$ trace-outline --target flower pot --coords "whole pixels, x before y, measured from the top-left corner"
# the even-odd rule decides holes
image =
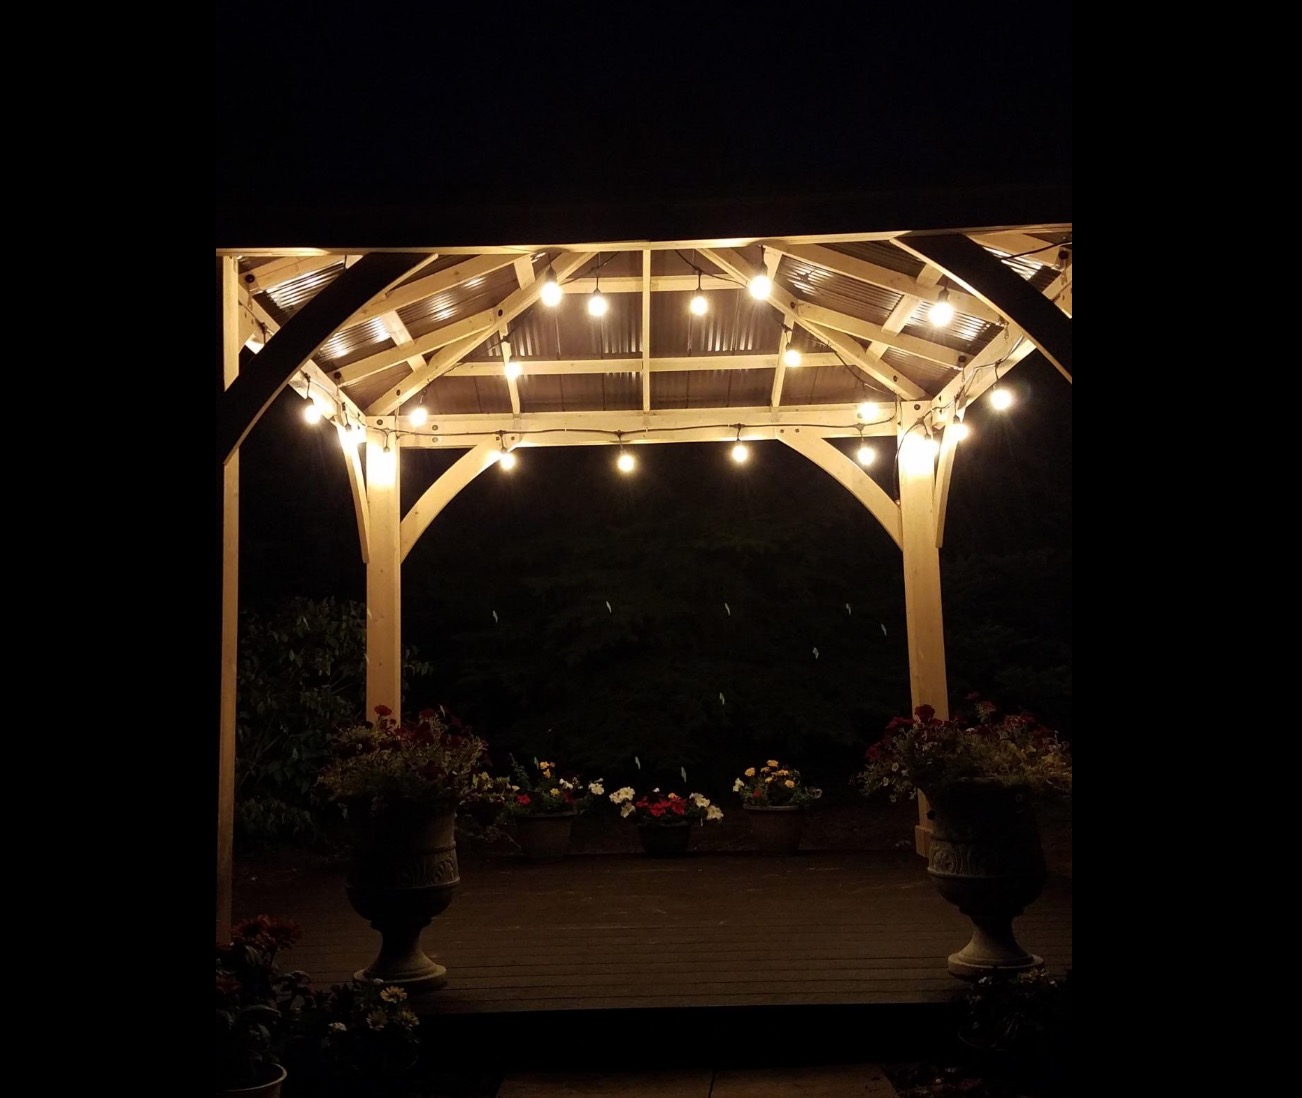
[[[274,1065],[276,1073],[274,1077],[268,1081],[246,1087],[219,1089],[217,1093],[218,1098],[279,1098],[287,1075],[286,1069],[280,1065]]]
[[[680,823],[662,824],[638,824],[637,828],[644,852],[648,855],[656,857],[680,856],[686,853],[690,842],[691,825],[685,821]]]
[[[353,844],[346,886],[350,905],[382,935],[380,951],[370,965],[354,974],[357,979],[380,979],[414,994],[446,984],[446,969],[425,955],[419,942],[422,929],[449,905],[459,880],[455,841],[455,810],[403,805],[378,815],[359,813],[353,822]]]
[[[565,857],[569,853],[573,823],[577,815],[576,810],[558,813],[535,813],[515,817],[517,840],[525,857],[531,860],[540,861],[556,860]]]
[[[1043,966],[1042,958],[1023,949],[1015,939],[1011,923],[1040,893],[1047,873],[1035,815],[1027,788],[984,779],[969,779],[927,793],[933,825],[927,871],[945,899],[957,906],[973,923],[973,935],[965,947],[947,958],[950,973],[969,980],[999,972],[1014,972]]]
[[[793,855],[799,850],[805,819],[805,808],[796,806],[743,806],[750,823],[751,834],[761,855]]]

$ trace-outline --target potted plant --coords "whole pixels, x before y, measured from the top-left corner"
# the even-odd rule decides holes
[[[973,695],[960,715],[941,720],[930,705],[918,706],[912,718],[893,718],[880,740],[867,748],[864,768],[852,779],[864,796],[914,797],[925,794],[933,824],[927,871],[945,899],[957,905],[973,924],[973,936],[965,948],[949,956],[950,972],[973,980],[996,971],[1019,971],[1039,967],[1044,961],[1021,948],[1012,932],[1012,920],[1040,894],[1046,874],[1035,810],[1045,799],[1071,800],[1072,769],[1069,745],[1028,713],[1000,713],[995,705]]]
[[[377,979],[334,985],[327,989],[313,989],[307,996],[285,1056],[291,1068],[294,1091],[326,1098],[353,1098],[357,1095],[410,1094],[409,1083],[421,1054],[419,1020],[404,989]]]
[[[346,888],[351,906],[381,933],[382,940],[376,960],[355,975],[362,980],[378,979],[413,992],[440,987],[446,982],[446,969],[429,958],[420,947],[420,931],[450,903],[459,878],[455,839],[457,810],[475,801],[501,801],[502,784],[488,773],[487,742],[443,712],[427,708],[412,722],[401,722],[386,705],[376,706],[377,721],[346,727],[332,739],[333,757],[319,778],[328,796],[342,806],[354,833]]]
[[[768,759],[762,767],[749,767],[733,782],[733,792],[737,794],[750,821],[752,834],[761,852],[765,854],[793,854],[797,852],[803,832],[805,810],[822,796],[822,789],[806,784],[798,770],[784,766],[776,759]]]
[[[306,1001],[309,978],[305,972],[280,973],[277,955],[290,948],[300,935],[299,926],[263,914],[236,924],[230,941],[216,946],[216,1087],[218,1095],[242,1095],[251,1098],[277,1098],[287,1075],[281,1061],[294,1019]]]
[[[690,842],[690,824],[723,819],[723,811],[702,794],[694,792],[684,796],[672,791],[663,792],[657,787],[641,795],[627,785],[611,793],[608,798],[619,807],[621,818],[631,818],[635,823],[644,851],[651,856],[671,856],[685,854]]]
[[[575,773],[562,771],[554,761],[532,760],[532,769],[527,768],[512,757],[504,810],[515,822],[517,840],[526,857],[535,860],[549,860],[562,857],[568,852],[573,823],[579,812],[586,810],[596,798],[605,795],[602,780],[586,782]]]

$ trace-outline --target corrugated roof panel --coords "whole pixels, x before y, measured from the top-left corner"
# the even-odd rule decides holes
[[[557,375],[532,375],[525,373],[517,382],[522,413],[533,413],[556,412],[564,410],[561,377]]]
[[[711,308],[703,317],[691,315],[689,305],[693,292],[659,292],[651,297],[651,357],[680,357],[690,355],[766,353],[776,354],[782,327],[780,316],[771,306],[753,299],[743,292],[705,292]]]
[[[325,368],[339,368],[395,345],[390,333],[380,318],[374,317],[362,323],[335,333],[324,342],[313,357]]]
[[[888,241],[870,241],[868,242],[849,242],[830,245],[831,250],[881,266],[916,279],[927,264]]]
[[[779,282],[792,288],[799,297],[812,304],[882,325],[903,296],[889,289],[831,272],[825,269],[791,257],[784,257],[778,271]]]
[[[362,409],[366,409],[370,404],[396,387],[407,388],[403,383],[412,373],[412,369],[405,363],[400,363],[346,387],[345,391],[350,399]],[[405,414],[409,411],[410,407],[404,407],[400,410]]]
[[[957,375],[958,371],[926,359],[899,350],[891,347],[881,356],[882,361],[903,377],[908,379],[927,393],[935,393]]]
[[[822,403],[858,403],[869,399],[893,404],[896,396],[874,381],[861,380],[855,372],[844,366],[838,365],[827,367],[809,367],[787,368],[784,372],[781,406],[814,405]]]
[[[444,375],[431,383],[425,391],[424,404],[432,416],[478,414],[500,410],[490,404],[486,407],[482,397],[478,378]]]
[[[435,329],[482,310],[494,307],[519,287],[513,268],[509,265],[487,275],[479,276],[401,309],[398,314],[412,336],[417,337]]]
[[[687,372],[666,372],[664,373],[653,373],[651,377],[651,405],[653,409],[680,409],[688,407],[688,395]]]
[[[260,299],[269,302],[273,305],[281,323],[296,313],[305,303],[313,298],[342,274],[345,268],[344,257],[340,256],[338,263],[309,273],[275,286],[271,291],[259,295]]]

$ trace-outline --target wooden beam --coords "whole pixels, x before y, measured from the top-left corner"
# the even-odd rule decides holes
[[[401,521],[401,558],[405,560],[421,535],[453,498],[482,472],[497,463],[499,450],[495,442],[480,442],[469,450],[431,484]]]
[[[291,377],[339,327],[341,318],[352,313],[362,304],[429,261],[425,253],[379,252],[365,255],[301,308],[256,356],[246,350],[241,355],[240,374],[220,398],[217,420],[217,456],[222,462],[229,458]]]
[[[650,280],[650,292],[655,293],[675,292],[680,293],[695,292],[697,285],[696,274],[684,275],[665,275],[653,276]],[[642,275],[632,276],[604,276],[599,280],[602,294],[641,293],[646,289]],[[703,291],[737,291],[745,288],[731,279],[711,274],[703,274],[701,284]],[[596,287],[597,280],[593,277],[581,277],[566,282],[563,288],[566,293],[579,295],[591,293]],[[642,251],[652,251],[648,248]]]
[[[455,367],[464,356],[486,339],[490,329],[458,341],[438,352],[427,364],[374,401],[367,409],[368,415],[383,415],[395,413],[401,403],[426,384]],[[530,286],[513,291],[492,310],[496,326],[507,324],[535,303],[540,295],[546,273],[536,278]],[[557,280],[562,281],[593,258],[594,253],[566,253],[552,264]]]
[[[710,355],[651,358],[649,364],[650,372],[656,373],[723,370],[727,371],[773,369],[772,355],[748,354],[744,355]],[[593,359],[518,359],[529,374],[536,376],[618,373],[638,373],[642,368],[642,359],[637,357]],[[456,377],[494,377],[500,375],[500,368],[493,362],[463,362],[456,367]],[[844,365],[842,359],[832,352],[804,354],[801,369],[836,367]]]
[[[516,253],[475,255],[465,261],[415,280],[395,287],[355,312],[343,327],[348,328],[391,311],[397,311],[474,279],[482,278],[514,263]]]
[[[897,238],[896,245],[934,264],[1011,320],[1030,336],[1040,351],[1065,377],[1070,377],[1072,356],[1071,321],[1056,305],[983,247],[965,236],[950,234],[930,235],[920,234]]]
[[[371,717],[378,705],[388,705],[397,714],[402,714],[401,575],[400,531],[400,439],[384,440],[368,438],[366,494],[371,521],[371,553],[366,572],[366,714]],[[387,455],[382,450],[386,443],[391,447]]]
[[[333,371],[330,376],[341,385],[351,385],[404,362],[411,364],[414,372],[424,365],[424,354],[476,335],[486,338],[496,324],[496,310],[487,309],[432,330],[418,338],[381,351]]]
[[[642,407],[644,411],[649,411],[651,406],[651,280],[651,250],[643,249],[642,254],[642,279],[643,289],[641,301],[641,324],[642,359],[641,372]]]
[[[1050,243],[1026,233],[1010,232],[973,233],[970,238],[982,246],[1002,253],[1006,256],[1017,256],[1019,261],[1059,269],[1065,265],[1060,253],[1064,250],[1070,251],[1070,245]],[[1056,231],[1064,231],[1061,227]]]
[[[897,545],[902,547],[902,534],[900,508],[864,469],[825,439],[800,432],[787,432],[780,437],[780,441],[815,464],[845,488],[868,510]]]
[[[858,338],[885,345],[952,369],[957,368],[960,352],[946,346],[916,337],[889,331],[883,326],[820,306],[799,302],[796,306],[797,315],[819,326],[852,335]]]

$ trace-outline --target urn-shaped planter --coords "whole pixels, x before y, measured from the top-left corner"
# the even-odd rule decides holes
[[[380,814],[358,813],[353,818],[353,844],[346,886],[350,905],[383,936],[377,957],[365,968],[354,974],[359,979],[379,979],[417,994],[446,984],[446,968],[425,955],[420,942],[421,931],[450,904],[459,879],[455,842],[455,809],[433,809],[417,805],[399,805]]]
[[[691,826],[688,822],[667,824],[637,824],[639,836],[644,851],[648,856],[661,857],[681,856],[686,853],[690,844]]]
[[[567,812],[549,813],[534,813],[515,817],[516,838],[525,857],[533,861],[552,861],[563,858],[569,853],[573,824],[578,812],[572,810]]]
[[[961,780],[927,794],[933,826],[927,871],[942,895],[972,921],[973,933],[966,947],[948,957],[949,972],[961,978],[974,979],[997,972],[1014,972],[1042,966],[1042,958],[1023,949],[1014,936],[1011,923],[1040,893],[1047,873],[1034,809],[1028,788],[985,779]]]
[[[805,819],[805,808],[796,806],[743,806],[750,823],[751,834],[760,853],[767,855],[790,855],[798,852],[802,838]]]

